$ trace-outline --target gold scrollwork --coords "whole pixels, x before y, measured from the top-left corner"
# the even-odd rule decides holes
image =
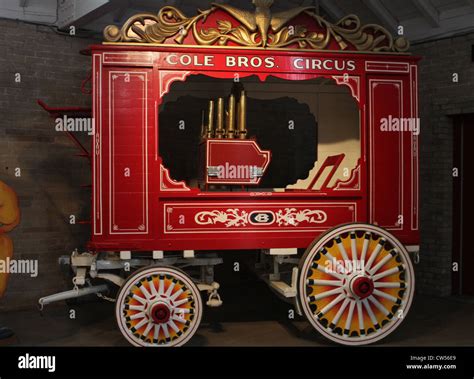
[[[293,46],[303,49],[325,50],[329,48],[331,41],[335,40],[341,50],[347,50],[351,44],[357,51],[388,52],[406,52],[409,47],[409,41],[402,37],[393,38],[386,29],[379,25],[373,24],[362,25],[357,15],[348,15],[334,24],[315,13],[314,7],[301,7],[282,12],[272,14],[270,10],[273,0],[253,0],[256,7],[255,12],[238,9],[226,4],[213,4],[209,10],[199,10],[197,16],[189,17],[173,6],[164,6],[157,15],[146,13],[138,14],[132,17],[120,28],[114,25],[107,26],[104,30],[104,37],[107,42],[131,42],[164,44],[171,38],[178,44],[182,44],[191,32],[198,45],[211,46],[215,45],[226,46],[230,43],[245,47],[256,47],[283,48]],[[230,20],[217,20],[217,27],[204,28],[203,26],[209,15],[218,9],[224,11],[238,21],[240,25],[234,26]],[[319,32],[311,31],[304,25],[289,25],[290,21],[300,14],[305,14],[311,17],[321,29]]]

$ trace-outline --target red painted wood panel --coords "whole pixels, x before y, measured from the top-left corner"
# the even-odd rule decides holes
[[[380,131],[380,119],[384,117],[417,117],[416,89],[416,58],[405,56],[370,55],[321,52],[257,51],[251,53],[237,50],[147,47],[133,46],[102,46],[93,46],[94,68],[94,114],[96,125],[93,167],[93,235],[90,247],[94,250],[223,250],[291,247],[307,247],[317,235],[336,225],[349,222],[374,222],[389,229],[405,244],[418,244],[418,138],[409,133],[385,132]],[[322,192],[282,193],[236,192],[205,192],[174,181],[162,167],[158,149],[158,121],[157,106],[174,81],[184,81],[189,75],[200,74],[232,80],[237,72],[243,77],[257,73],[262,81],[270,75],[290,80],[305,80],[323,76],[338,79],[339,85],[350,85],[361,111],[361,165],[349,190],[330,190]],[[354,60],[354,70],[348,72],[348,83],[344,82],[345,70],[299,68],[315,59],[334,61]],[[259,57],[263,60],[273,56],[274,66],[255,69],[229,66],[233,59],[227,56]],[[214,65],[207,66],[174,64],[174,58],[167,62],[165,57],[170,54],[197,56],[191,60],[199,63],[205,54]],[[228,214],[229,209],[238,209],[237,216],[247,212],[240,227],[227,226],[220,211]],[[287,209],[303,221],[296,224],[279,225],[277,220]],[[323,211],[328,218],[311,221],[310,211]],[[110,54],[105,59],[103,53],[121,53],[118,57]],[[258,219],[251,216],[257,210]],[[403,216],[403,223],[399,224],[399,216]],[[131,175],[124,175],[127,168]]]
[[[416,185],[411,181],[417,169],[414,159],[417,155],[417,139],[412,131],[408,130],[408,120],[414,121],[414,113],[410,102],[413,95],[409,75],[390,76],[369,76],[368,80],[369,102],[369,148],[370,154],[369,197],[369,221],[406,238],[413,238],[413,232],[415,224],[413,209],[417,202]],[[396,130],[396,122],[399,122],[401,130]]]
[[[109,231],[111,235],[117,234],[140,235],[149,233],[148,209],[149,203],[148,166],[148,131],[149,97],[153,95],[148,88],[151,78],[151,70],[131,69],[112,69],[105,70],[108,105],[107,103],[108,131],[107,139],[109,164],[110,169],[108,181],[109,191]]]

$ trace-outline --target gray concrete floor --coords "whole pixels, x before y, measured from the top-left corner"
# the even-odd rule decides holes
[[[292,306],[281,301],[261,282],[251,275],[244,274],[236,280],[228,282],[222,289],[224,307],[216,309],[206,308],[201,326],[189,345],[194,346],[331,346],[332,344],[312,329],[308,322],[298,317],[294,320],[288,320],[288,311]],[[16,331],[15,339],[1,344],[28,346],[128,346],[116,326],[114,316],[114,304],[94,299],[71,307],[63,303],[46,308],[42,316],[37,310],[4,313],[0,314],[0,324],[8,325]],[[386,346],[474,346],[474,298],[440,298],[416,296],[411,310],[402,325],[391,335],[378,344]],[[69,309],[76,310],[76,319],[69,319]]]

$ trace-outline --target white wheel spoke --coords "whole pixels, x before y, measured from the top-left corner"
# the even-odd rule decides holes
[[[176,321],[182,324],[185,324],[186,323],[186,319],[185,319],[183,314],[183,317],[177,316],[178,315],[173,315],[172,318],[172,320]]]
[[[142,304],[144,305],[147,304],[147,300],[142,298],[135,294],[133,294],[132,298],[138,301]]]
[[[365,265],[365,260],[369,244],[370,243],[371,233],[365,233],[363,245],[361,256],[361,260],[363,265]]]
[[[170,338],[169,330],[167,324],[162,324],[163,331],[166,338]]]
[[[143,334],[143,336],[147,337],[152,328],[153,328],[154,324],[150,322],[149,322]]]
[[[387,270],[372,277],[373,281],[377,281],[381,279],[394,274],[400,272],[400,271],[399,267],[394,267],[394,268]]]
[[[376,274],[379,270],[382,267],[389,261],[394,257],[390,254],[387,254],[384,258],[379,261],[374,267],[369,270],[369,273],[372,275]]]
[[[352,232],[351,234],[350,232],[351,244],[351,248],[352,260],[358,261],[357,260],[357,246],[356,241],[357,243],[356,237],[356,233]]]
[[[131,320],[135,320],[143,318],[146,318],[146,312],[142,312],[135,314],[130,317]]]
[[[338,279],[342,280],[344,279],[344,275],[338,273],[328,269],[326,268],[328,267],[324,267],[320,265],[318,265],[316,269],[322,272],[332,276]]]
[[[186,308],[177,308],[175,311],[175,313],[180,314],[188,314],[190,313],[190,309]]]
[[[348,314],[345,325],[345,330],[350,330],[353,316],[354,309],[356,304],[355,301],[351,301],[350,304]]]
[[[378,283],[374,283],[375,288],[401,288],[401,283],[399,282],[376,282]]]
[[[183,299],[174,303],[174,306],[177,307],[178,307],[188,302],[189,301],[191,300],[188,298],[184,298],[186,299]]]
[[[365,330],[365,325],[363,316],[362,303],[359,301],[357,301],[358,320],[359,324],[359,329],[361,330]]]
[[[139,288],[142,293],[145,297],[147,299],[149,299],[151,296],[147,289],[146,289],[144,285],[141,285]]]
[[[143,319],[143,320],[138,323],[135,327],[136,330],[138,330],[142,328],[145,324],[149,323],[148,319],[146,318]]]
[[[169,297],[171,294],[175,286],[175,283],[172,281],[165,294],[165,296]]]
[[[375,298],[371,295],[368,299],[384,314],[387,316],[390,314],[390,311],[386,309],[384,305],[382,304]]]
[[[365,267],[366,270],[370,270],[371,266],[378,256],[380,252],[384,246],[386,242],[384,239],[381,239],[374,250],[370,256],[368,261],[365,266]]]
[[[342,304],[332,321],[332,324],[337,325],[342,315],[350,301],[348,298],[345,298]]]
[[[379,324],[371,308],[370,304],[369,304],[367,299],[363,299],[362,302],[367,312],[368,313],[371,320],[374,325],[374,326]]]
[[[159,295],[163,295],[164,294],[164,290],[165,278],[163,277],[164,278],[159,277],[159,286],[158,293]]]
[[[321,250],[321,254],[322,254],[329,260],[335,260],[335,259],[331,254],[331,253],[327,251],[328,250],[324,248],[324,249]]]
[[[150,291],[151,289],[151,294],[152,296],[156,296],[158,293],[155,287],[153,279],[149,281]]]
[[[341,271],[345,274],[346,274],[350,271],[346,269],[345,265],[340,265],[340,260],[336,259],[331,253],[326,250],[328,249],[323,249],[321,252],[332,265],[336,265],[336,267],[340,267]],[[332,269],[331,272],[334,272]],[[327,269],[325,266],[325,270]]]
[[[341,293],[340,295],[323,308],[320,313],[322,314],[326,314],[328,312],[336,305],[345,298],[345,294],[343,294]]]
[[[339,236],[337,236],[336,239],[335,239],[340,253],[344,261],[349,261],[349,258],[346,251],[344,246],[342,243],[341,237]]]
[[[343,292],[343,289],[339,287],[340,288],[338,288],[324,292],[321,293],[313,296],[309,296],[310,301],[316,301],[327,297],[333,295]]]
[[[170,319],[167,324],[176,332],[174,333],[179,333],[179,329],[175,323],[172,319]]]
[[[338,286],[338,287],[342,286],[342,280],[318,280],[308,279],[307,283],[309,284],[307,285],[322,286]]]
[[[145,307],[141,305],[131,305],[130,304],[129,309],[133,311],[138,311],[143,312],[145,309]]]
[[[170,300],[173,301],[179,297],[183,292],[183,291],[184,290],[180,289],[174,293],[171,297]]]
[[[384,298],[393,302],[397,302],[395,301],[399,300],[395,297],[382,291],[380,291],[376,289],[374,289],[373,294],[381,297]]]
[[[156,324],[154,330],[154,339],[155,341],[159,340],[159,336],[160,324]]]

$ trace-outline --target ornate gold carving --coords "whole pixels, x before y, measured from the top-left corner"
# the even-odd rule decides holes
[[[409,42],[403,37],[394,38],[384,27],[374,24],[362,25],[357,15],[348,15],[334,24],[329,22],[317,14],[314,7],[300,7],[286,11],[272,14],[270,8],[274,0],[253,0],[255,7],[254,12],[239,9],[226,4],[213,4],[209,10],[199,10],[197,15],[193,17],[188,17],[175,7],[169,6],[163,7],[157,15],[145,13],[133,16],[120,28],[114,25],[107,26],[104,31],[105,40],[109,42],[131,42],[164,44],[171,38],[178,44],[182,44],[190,32],[198,45],[210,46],[215,45],[226,46],[232,42],[242,47],[284,48],[290,46],[296,46],[302,49],[324,50],[329,48],[331,41],[335,40],[341,50],[346,50],[351,44],[357,51],[388,52],[406,52],[409,47]],[[230,20],[217,20],[217,27],[204,28],[203,24],[207,19],[209,15],[219,9],[227,13],[241,24],[235,27]],[[319,32],[309,31],[306,25],[289,25],[290,21],[301,14],[305,14],[311,17],[319,28]]]

